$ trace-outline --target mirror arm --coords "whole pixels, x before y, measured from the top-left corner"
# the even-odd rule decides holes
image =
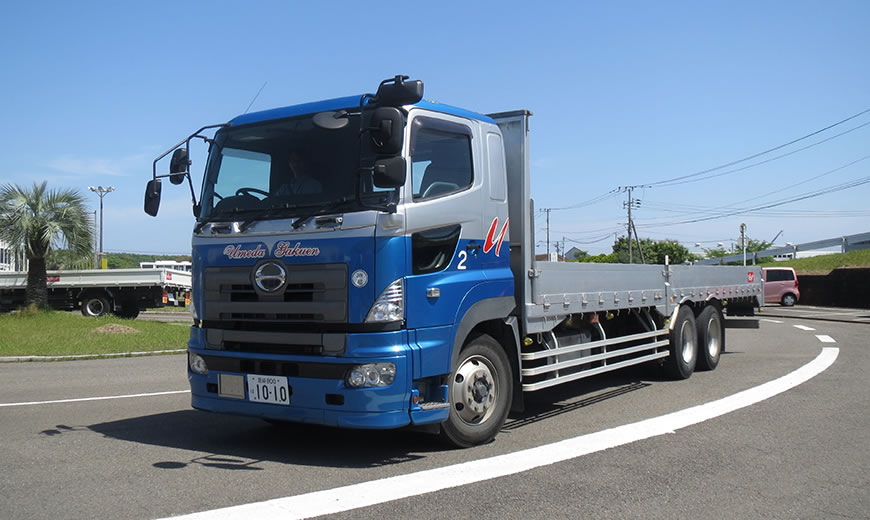
[[[222,123],[220,124],[206,125],[176,144],[164,153],[157,157],[153,162],[153,177],[154,179],[158,178],[156,171],[157,163],[183,144],[188,148],[190,140],[197,137],[202,139],[207,143],[212,140],[199,134],[205,130],[224,127],[229,125],[229,123]]]

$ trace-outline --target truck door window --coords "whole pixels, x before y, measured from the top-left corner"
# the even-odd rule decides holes
[[[413,199],[419,201],[451,194],[465,189],[472,185],[473,178],[470,130],[461,125],[427,118],[416,118],[414,125],[412,139],[413,143],[411,152]]]

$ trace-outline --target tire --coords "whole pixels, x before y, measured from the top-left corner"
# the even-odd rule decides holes
[[[688,379],[694,371],[697,361],[697,343],[698,339],[694,314],[688,306],[681,306],[674,324],[673,329],[670,333],[670,355],[666,360],[664,366],[666,372],[671,378],[679,380]]]
[[[509,360],[502,346],[489,335],[481,335],[472,339],[464,346],[448,383],[448,392],[450,411],[448,419],[442,424],[441,435],[449,443],[458,447],[469,447],[486,443],[494,439],[502,427],[509,413],[513,391],[513,378]]]
[[[111,309],[109,300],[104,296],[90,296],[83,298],[81,310],[82,315],[89,317],[101,317],[108,313]]]
[[[697,350],[698,352],[696,369],[701,370],[714,370],[717,366],[719,362],[721,354],[724,350],[725,339],[723,318],[719,309],[714,306],[706,306],[696,319],[696,323],[698,342]]]
[[[781,304],[784,306],[791,306],[795,305],[796,301],[795,295],[791,293],[784,294],[781,300]]]
[[[125,319],[134,319],[139,316],[140,311],[138,307],[135,303],[122,303],[120,309],[115,312],[116,316]]]

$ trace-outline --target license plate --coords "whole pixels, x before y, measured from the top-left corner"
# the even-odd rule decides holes
[[[271,376],[247,374],[248,401],[284,405],[290,405],[290,395],[287,378],[283,376]]]

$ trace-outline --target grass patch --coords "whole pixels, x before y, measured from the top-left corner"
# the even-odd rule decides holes
[[[186,348],[189,332],[189,326],[169,323],[120,319],[114,316],[107,316],[99,318],[84,317],[78,313],[38,310],[31,308],[18,312],[0,314],[0,356],[64,356],[153,351]]]
[[[178,313],[190,313],[190,307],[186,306],[178,307],[177,306],[165,305],[164,307],[148,309],[142,312],[159,313],[165,312]]]
[[[847,252],[845,253],[839,253],[778,262],[772,261],[760,263],[760,265],[767,267],[773,266],[792,267],[800,274],[827,274],[836,268],[847,267],[870,267],[870,249]]]

